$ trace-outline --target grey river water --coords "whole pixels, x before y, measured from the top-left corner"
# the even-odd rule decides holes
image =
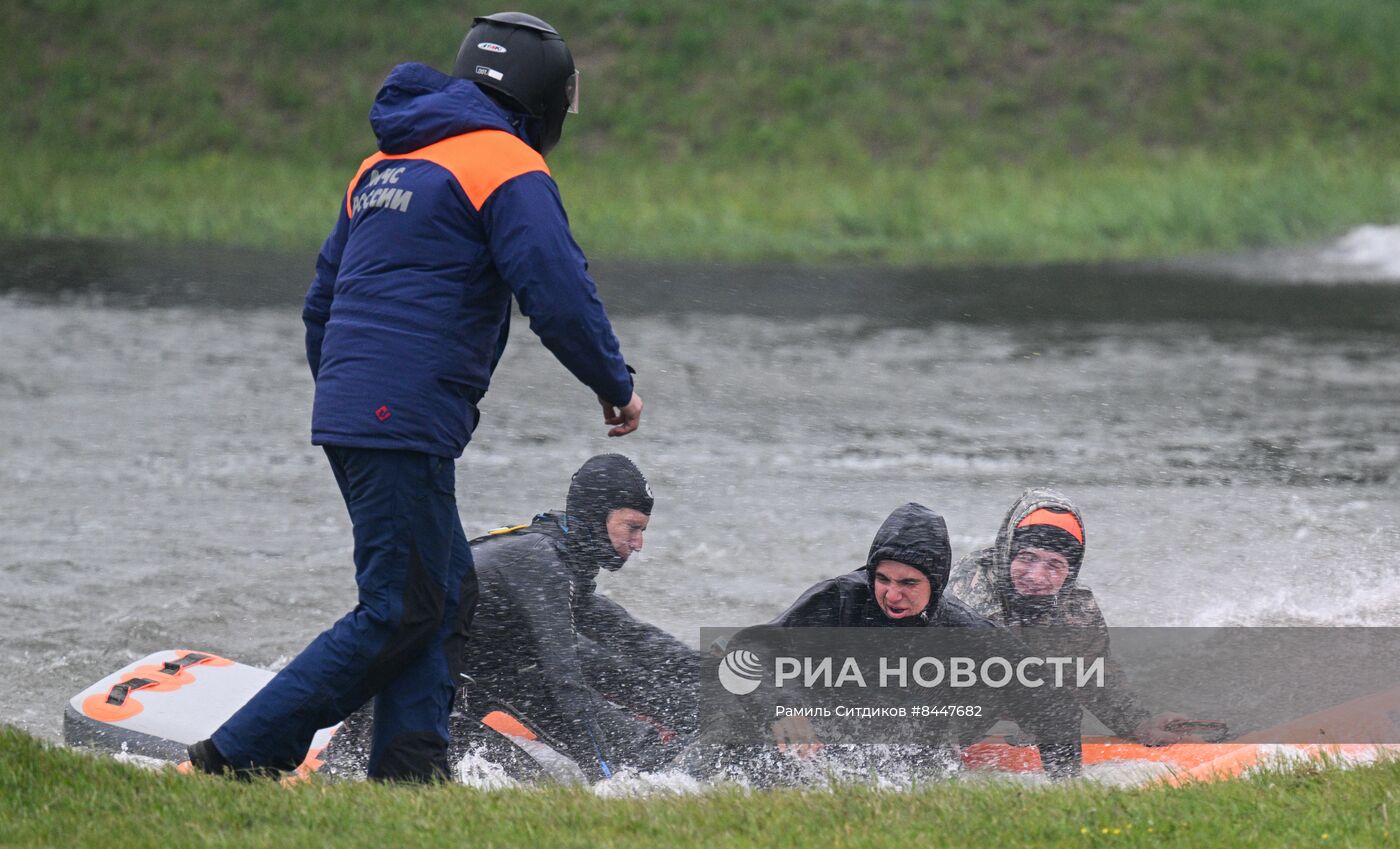
[[[643,554],[600,584],[606,593],[693,643],[700,629],[769,619],[815,580],[857,567],[881,518],[903,501],[918,500],[947,515],[957,556],[989,541],[1004,511],[1025,485],[1054,484],[1082,504],[1090,541],[1083,573],[1113,625],[1400,625],[1400,284],[1251,281],[1142,266],[909,271],[599,264],[594,270],[647,404],[642,431],[623,440],[607,440],[596,404],[516,321],[515,336],[482,407],[482,423],[458,467],[459,504],[468,533],[528,519],[535,511],[561,505],[569,473],[593,452],[628,452],[651,477],[658,502]],[[103,675],[158,648],[200,648],[264,666],[281,663],[354,603],[349,524],[324,458],[307,440],[312,384],[304,361],[299,306],[313,258],[215,249],[170,250],[90,243],[0,243],[0,599],[0,719],[56,739],[66,698]]]

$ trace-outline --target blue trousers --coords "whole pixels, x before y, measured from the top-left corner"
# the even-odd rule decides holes
[[[469,546],[456,509],[453,460],[415,452],[325,446],[353,524],[358,604],[279,672],[272,681],[212,735],[214,745],[235,769],[294,769],[305,757],[316,730],[340,722],[373,697],[374,726],[368,770],[371,778],[425,780],[447,777],[448,719],[460,673],[465,637],[476,604],[477,584]]]

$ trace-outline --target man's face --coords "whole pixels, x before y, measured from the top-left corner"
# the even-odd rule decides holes
[[[931,585],[928,578],[916,568],[897,561],[885,560],[877,564],[874,574],[874,590],[876,601],[885,615],[892,619],[900,619],[921,614],[929,603],[931,596]]]
[[[633,508],[620,508],[610,511],[606,521],[606,526],[610,542],[617,555],[624,561],[634,552],[639,551],[643,548],[643,538],[649,519],[647,515]]]
[[[1059,553],[1041,548],[1025,548],[1016,554],[1010,564],[1010,577],[1013,586],[1018,593],[1025,596],[1047,596],[1057,594],[1063,585],[1069,573],[1069,563],[1066,557]]]

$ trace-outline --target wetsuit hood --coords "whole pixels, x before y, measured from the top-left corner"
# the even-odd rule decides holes
[[[997,593],[1008,622],[1028,623],[1050,612],[1074,589],[1082,563],[1085,539],[1083,520],[1077,508],[1063,493],[1047,488],[1033,488],[1025,491],[1008,512],[997,536],[993,551],[993,569]],[[1010,577],[1010,562],[1019,550],[1031,546],[1043,547],[1064,552],[1069,563],[1069,571],[1058,593],[1048,596],[1024,596],[1015,590]]]
[[[640,471],[631,460],[621,454],[605,454],[592,457],[572,476],[566,508],[566,546],[570,561],[612,571],[620,569],[626,560],[614,550],[607,530],[607,518],[612,511],[631,508],[649,516],[654,502],[650,486]]]
[[[930,614],[937,606],[947,584],[951,565],[951,549],[946,523],[942,517],[925,506],[910,502],[892,512],[879,529],[871,545],[864,569],[873,597],[875,568],[881,561],[892,560],[908,565],[918,570],[930,580],[931,590],[928,606],[918,615],[890,621],[922,625],[926,623]]]
[[[370,121],[381,151],[387,154],[408,153],[447,138],[478,130],[492,129],[510,133],[533,145],[529,116],[510,112],[484,93],[475,83],[447,75],[420,63],[405,63],[394,68],[385,80],[370,111]]]

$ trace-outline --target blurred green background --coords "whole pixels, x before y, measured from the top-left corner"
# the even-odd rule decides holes
[[[1400,221],[1400,3],[1383,0],[1221,0],[1110,2],[1103,0],[881,0],[653,2],[542,0],[521,8],[550,20],[566,36],[582,72],[583,113],[571,118],[551,163],[583,248],[593,256],[701,260],[873,261],[906,264],[1156,257],[1321,240],[1361,223]],[[366,115],[380,80],[399,61],[417,60],[448,70],[471,16],[500,9],[442,0],[409,3],[311,0],[197,2],[13,0],[0,7],[6,62],[0,77],[5,203],[0,206],[0,234],[214,242],[314,250],[332,223],[345,183],[375,144]]]

